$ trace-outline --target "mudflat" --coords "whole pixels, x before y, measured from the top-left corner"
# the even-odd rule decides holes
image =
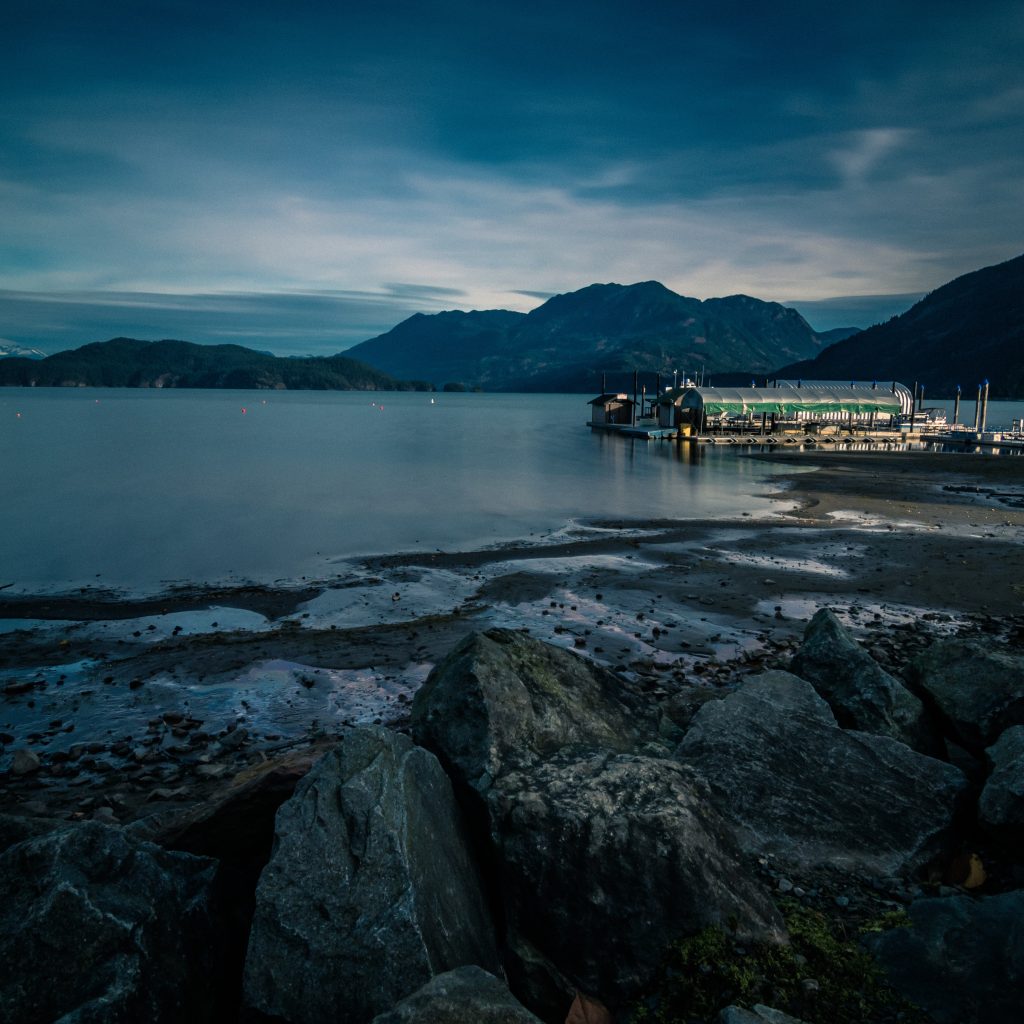
[[[231,790],[286,756],[306,763],[345,724],[375,721],[402,727],[412,695],[432,668],[466,633],[499,625],[522,630],[614,668],[641,683],[656,702],[683,685],[729,686],[749,672],[786,666],[808,620],[819,607],[830,606],[882,664],[897,672],[932,637],[960,632],[1018,646],[1024,637],[1024,458],[901,452],[779,452],[739,456],[792,465],[792,472],[775,477],[779,512],[757,519],[741,509],[717,520],[597,521],[563,534],[556,543],[509,545],[468,552],[401,553],[340,563],[334,576],[296,586],[183,587],[141,600],[90,588],[71,595],[0,596],[0,691],[0,770],[6,773],[0,808],[21,815],[88,818],[100,809],[120,822],[181,808]],[[25,772],[12,771],[15,750],[31,751]]]

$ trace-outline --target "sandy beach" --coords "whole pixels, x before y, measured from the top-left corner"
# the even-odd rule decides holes
[[[412,695],[435,663],[467,633],[497,625],[520,629],[626,673],[659,701],[681,685],[727,686],[749,672],[786,665],[809,617],[821,606],[831,606],[878,660],[896,672],[935,635],[989,635],[994,643],[1020,644],[1024,638],[1024,582],[1020,552],[1024,533],[1024,459],[910,452],[781,452],[739,456],[791,464],[793,472],[773,477],[779,511],[758,519],[739,509],[729,519],[638,523],[602,520],[569,529],[549,542],[468,552],[397,554],[341,564],[335,577],[297,587],[182,588],[140,601],[89,588],[73,595],[0,596],[0,682],[5,694],[0,717],[4,812],[50,818],[104,816],[123,822],[215,798],[285,758],[299,772],[343,724],[376,721],[401,725]],[[30,749],[39,765],[18,775],[10,770],[14,750]]]

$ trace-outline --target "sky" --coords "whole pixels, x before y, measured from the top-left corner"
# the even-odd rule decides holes
[[[878,323],[960,274],[1024,252],[1024,6],[1019,0],[753,3],[631,0],[348,2],[6,0],[0,7],[0,338],[52,352],[117,335],[237,343],[282,354],[333,353],[386,330],[414,312],[483,308],[533,309],[547,296],[601,282],[660,281],[677,292],[701,298],[741,293],[797,306],[816,329]]]

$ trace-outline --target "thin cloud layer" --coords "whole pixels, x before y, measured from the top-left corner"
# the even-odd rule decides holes
[[[967,271],[1017,255],[1023,231],[1024,103],[1017,58],[1024,38],[1024,9],[1017,3],[868,3],[846,12],[802,1],[758,11],[729,2],[627,8],[610,0],[491,7],[455,0],[430,5],[396,2],[353,12],[347,5],[13,1],[0,16],[0,288],[34,296],[0,300],[0,332],[24,344],[56,347],[59,328],[70,343],[128,332],[212,341],[226,336],[280,351],[334,351],[386,329],[410,312],[454,308],[533,308],[543,296],[601,281],[656,280],[697,297],[746,292],[767,299],[917,295]],[[187,308],[152,296],[187,295]],[[149,295],[128,306],[126,292]]]

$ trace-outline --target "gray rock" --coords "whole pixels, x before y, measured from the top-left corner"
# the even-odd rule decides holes
[[[634,748],[646,732],[657,735],[657,725],[644,703],[616,676],[576,655],[511,630],[495,629],[467,636],[434,670],[412,701],[412,730],[417,742],[435,752],[456,778],[482,792],[510,766],[528,763],[567,747],[598,748],[622,751]]]
[[[466,966],[436,976],[420,989],[400,1002],[395,1008],[374,1018],[373,1024],[542,1024],[539,1020],[515,999],[504,984],[491,974],[476,966]]]
[[[660,704],[659,736],[670,742],[678,743],[682,738],[698,710],[709,701],[722,699],[725,695],[724,691],[710,687],[688,686],[680,689],[672,694]]]
[[[1003,834],[1010,839],[1024,837],[1024,726],[1014,726],[1005,730],[996,743],[987,750],[986,754],[992,766],[992,772],[982,792],[979,803],[979,820],[994,832]]]
[[[717,1019],[717,1024],[803,1024],[803,1022],[786,1014],[779,1010],[758,1003],[749,1010],[738,1006],[730,1006],[721,1011]]]
[[[31,750],[26,748],[22,748],[15,751],[12,758],[11,771],[16,775],[26,775],[39,770],[41,762],[37,754]]]
[[[893,986],[910,1001],[925,1009],[938,1024],[1017,1024],[1024,1019],[1024,892],[1017,891],[978,899],[964,895],[918,900],[907,909],[912,924],[873,936],[866,942]]]
[[[449,782],[434,756],[387,729],[370,727],[348,730],[339,746],[321,759],[277,812],[274,851],[260,878],[244,976],[244,1000],[249,1007],[296,1024],[366,1022],[438,974],[469,963],[499,969],[493,930]]]
[[[27,839],[66,829],[68,825],[68,820],[38,816],[29,816],[0,813],[0,852]]]
[[[772,901],[739,863],[730,833],[687,768],[664,759],[599,752],[582,758],[563,753],[534,766],[502,776],[487,795],[493,834],[500,864],[500,882],[513,947],[523,940],[554,964],[578,988],[597,997],[612,1009],[621,1008],[650,981],[670,941],[712,925],[735,931],[740,938],[782,940],[785,928]],[[538,1009],[532,994],[519,991],[524,1003]]]
[[[216,946],[210,895],[216,861],[168,851],[93,821],[20,842],[0,855],[0,1020],[42,1024],[58,1020],[79,1024],[138,1021],[187,1022],[216,1020],[218,1015],[211,987],[220,970],[209,952]]]
[[[976,641],[944,640],[934,644],[911,664],[912,680],[931,697],[955,739],[970,750],[977,751],[992,744],[1004,729],[1014,724],[1024,724],[1024,658],[1002,651],[992,650]]]
[[[740,846],[747,852],[775,857],[782,863],[806,868],[829,867],[891,877],[925,863],[941,846],[967,782],[962,773],[949,765],[925,756],[890,738],[839,729],[829,708],[808,683],[786,672],[772,671],[751,678],[723,701],[709,703],[697,713],[676,755],[707,779],[717,808],[735,826]]]
[[[938,750],[937,739],[927,727],[922,702],[899,681],[888,673],[855,641],[831,610],[823,608],[814,615],[806,629],[803,642],[791,662],[791,671],[812,684],[819,695],[826,699],[840,727],[891,737],[923,752],[933,754]]]

